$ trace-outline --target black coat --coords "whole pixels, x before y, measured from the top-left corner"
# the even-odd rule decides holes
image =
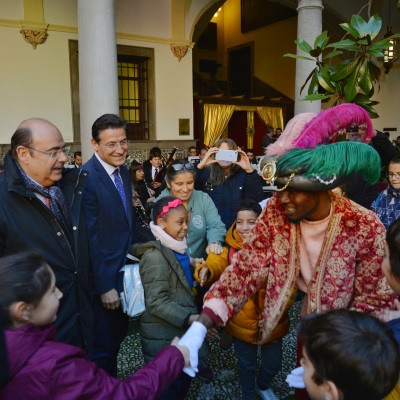
[[[64,169],[60,187],[66,198],[70,211],[71,217],[73,238],[72,243],[68,240],[53,214],[32,191],[28,190],[13,158],[9,152],[5,157],[4,172],[0,173],[0,257],[31,249],[38,250],[55,273],[57,287],[63,292],[57,319],[55,323],[58,330],[57,339],[63,342],[81,347],[87,350],[91,350],[93,320],[89,287],[89,257],[87,245],[85,224],[83,220],[81,207],[84,188],[88,173],[81,169]]]

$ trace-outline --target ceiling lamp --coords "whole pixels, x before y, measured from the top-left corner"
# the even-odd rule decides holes
[[[398,58],[397,49],[396,44],[397,46],[397,42],[396,39],[388,39],[391,44],[388,48],[383,51],[383,64],[385,71],[383,73],[388,74],[394,63]],[[393,33],[391,29],[391,0],[389,2],[389,19],[387,28],[387,32],[385,33],[384,38],[387,38],[393,35]]]

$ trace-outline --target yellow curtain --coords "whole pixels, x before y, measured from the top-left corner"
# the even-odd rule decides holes
[[[204,104],[204,145],[212,147],[215,143],[221,136],[223,132],[226,128],[235,108],[233,105],[209,104]]]
[[[257,107],[257,112],[260,117],[265,123],[270,125],[274,128],[281,127],[279,128],[284,129],[283,122],[283,117],[282,108],[278,107]]]

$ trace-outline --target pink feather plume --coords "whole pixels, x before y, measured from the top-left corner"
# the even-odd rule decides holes
[[[293,143],[293,147],[308,148],[313,148],[318,145],[329,143],[332,136],[340,130],[344,129],[352,123],[359,125],[364,124],[366,127],[366,136],[365,141],[369,142],[373,135],[373,126],[368,112],[358,105],[351,103],[345,103],[326,110],[322,111],[305,126],[302,132]]]
[[[303,130],[307,123],[311,121],[317,115],[313,113],[300,113],[291,119],[287,124],[284,130],[276,142],[268,146],[266,150],[266,155],[272,157],[272,156],[281,155],[294,147],[294,143],[297,139]]]
[[[367,130],[365,142],[369,142],[373,135],[373,126],[368,112],[358,105],[350,103],[345,103],[322,111],[317,115],[313,113],[302,113],[297,115],[289,121],[279,139],[274,143],[267,147],[266,156],[274,156],[281,155],[287,151],[295,147],[306,148],[313,148],[318,145],[329,143],[333,135],[339,131],[344,129],[349,125],[353,123],[357,125],[364,124]]]

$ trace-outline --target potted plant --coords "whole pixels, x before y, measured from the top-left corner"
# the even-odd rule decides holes
[[[334,105],[346,102],[356,103],[368,111],[372,119],[378,117],[374,107],[378,102],[372,100],[375,85],[378,81],[382,70],[377,66],[373,59],[375,57],[383,57],[383,51],[391,45],[388,39],[400,37],[400,33],[374,42],[382,27],[382,19],[375,13],[367,23],[360,15],[353,15],[350,23],[339,24],[351,38],[343,39],[334,43],[329,43],[328,31],[324,31],[316,37],[313,46],[301,39],[295,41],[299,48],[310,56],[301,56],[294,54],[284,54],[285,57],[299,58],[315,62],[316,66],[310,73],[301,89],[300,94],[309,81],[308,94],[300,100],[325,100],[330,99],[334,100]],[[350,55],[336,66],[326,62],[331,62],[332,58],[345,53]]]

